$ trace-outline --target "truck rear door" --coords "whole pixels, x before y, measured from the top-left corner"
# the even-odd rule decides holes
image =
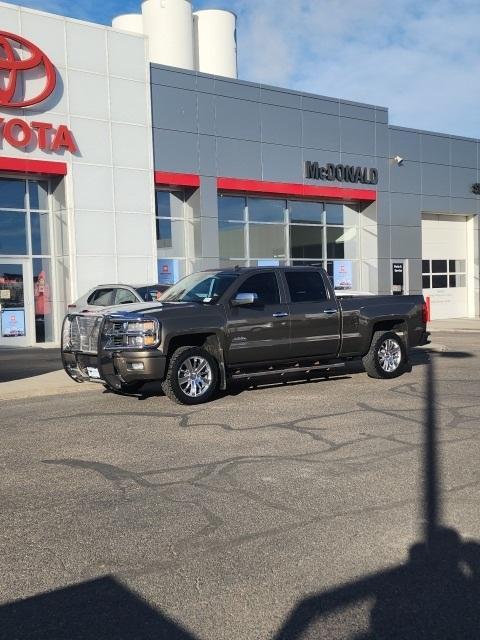
[[[311,269],[286,269],[284,273],[290,317],[290,340],[291,358],[307,358],[314,357],[327,358],[336,356],[340,346],[340,327],[341,321],[340,310],[333,292],[325,281],[325,276],[319,271]]]

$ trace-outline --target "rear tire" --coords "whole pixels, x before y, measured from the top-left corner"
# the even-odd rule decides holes
[[[208,402],[218,390],[219,384],[219,369],[218,362],[212,354],[202,347],[183,346],[175,350],[170,360],[166,377],[162,384],[162,389],[166,396],[178,404],[191,405],[196,405]]]
[[[402,338],[392,331],[378,331],[374,333],[369,351],[362,359],[365,370],[369,377],[380,379],[392,379],[401,375],[405,371],[405,367],[407,363],[407,355],[405,343]]]

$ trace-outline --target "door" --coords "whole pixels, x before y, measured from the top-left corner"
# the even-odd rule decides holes
[[[340,315],[336,299],[326,286],[322,273],[314,270],[302,270],[297,268],[293,270],[285,270],[285,277],[290,300],[291,356],[295,358],[309,358],[313,357],[330,358],[337,356],[340,343]]]
[[[430,299],[431,320],[465,317],[469,315],[468,304],[468,275],[469,269],[468,226],[468,219],[464,216],[453,216],[441,214],[422,214],[422,286],[424,297]]]
[[[12,346],[21,347],[30,345],[34,343],[34,330],[31,287],[31,281],[28,262],[14,259],[0,258],[0,346]]]
[[[289,359],[289,312],[287,304],[282,300],[276,272],[272,270],[254,274],[248,277],[237,289],[232,295],[232,299],[240,293],[250,293],[256,295],[256,302],[251,305],[235,307],[230,304],[227,308],[227,359],[229,365],[238,365],[250,363],[278,361]]]

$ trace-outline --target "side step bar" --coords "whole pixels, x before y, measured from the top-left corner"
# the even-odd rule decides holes
[[[237,380],[255,378],[267,376],[282,376],[286,374],[301,372],[328,371],[332,369],[337,369],[346,367],[344,362],[339,363],[320,365],[316,365],[305,367],[295,367],[284,369],[274,369],[255,372],[236,374],[230,376],[230,380]]]

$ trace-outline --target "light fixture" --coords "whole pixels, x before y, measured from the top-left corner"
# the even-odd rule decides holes
[[[400,166],[403,165],[404,160],[401,156],[397,155],[392,159]]]

